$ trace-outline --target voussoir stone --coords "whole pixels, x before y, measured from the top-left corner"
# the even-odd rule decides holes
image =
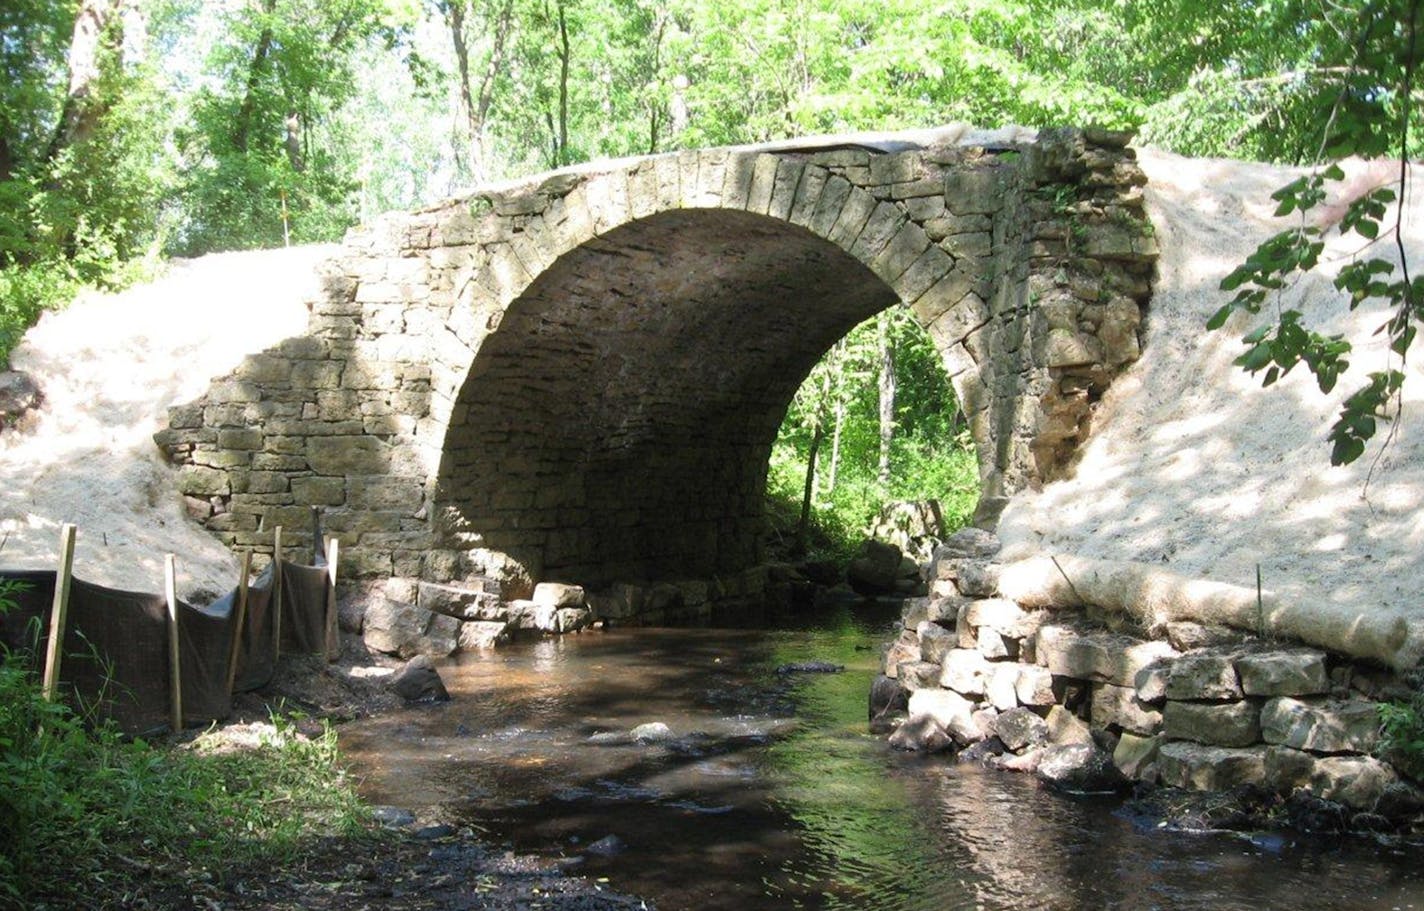
[[[1262,736],[1267,742],[1320,753],[1369,753],[1379,744],[1379,722],[1378,709],[1374,703],[1360,700],[1325,700],[1307,701],[1285,696],[1266,700],[1261,713]]]
[[[1301,649],[1248,655],[1237,659],[1235,665],[1243,691],[1249,696],[1296,696],[1325,694],[1331,688],[1323,653],[1315,650]]]

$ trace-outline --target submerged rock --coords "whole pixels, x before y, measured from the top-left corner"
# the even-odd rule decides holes
[[[809,661],[784,664],[777,667],[775,673],[779,675],[786,675],[794,673],[838,673],[844,671],[844,666],[822,661]]]
[[[407,702],[441,702],[450,700],[450,696],[431,660],[428,656],[422,655],[409,660],[393,677],[389,685],[391,690]]]
[[[1078,793],[1107,793],[1119,791],[1126,787],[1127,781],[1106,752],[1091,744],[1067,744],[1050,746],[1045,749],[1037,767],[1038,777],[1056,789]]]

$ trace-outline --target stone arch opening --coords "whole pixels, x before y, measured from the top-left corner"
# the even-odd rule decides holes
[[[782,220],[737,210],[679,209],[638,219],[587,242],[556,259],[506,310],[497,330],[486,338],[457,396],[436,487],[437,533],[455,546],[489,548],[512,556],[535,576],[594,586],[631,579],[705,578],[743,569],[757,561],[770,449],[795,391],[818,359],[855,325],[899,301],[895,291],[855,257],[810,231]]]

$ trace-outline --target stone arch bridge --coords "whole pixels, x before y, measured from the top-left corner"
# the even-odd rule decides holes
[[[343,563],[359,573],[449,581],[491,573],[517,585],[553,579],[597,588],[630,581],[704,580],[731,594],[757,582],[768,453],[792,396],[817,359],[853,326],[888,306],[909,306],[936,346],[971,424],[985,495],[997,498],[1060,473],[1085,433],[1095,403],[1121,369],[1136,358],[1156,251],[1128,136],[1093,130],[979,132],[953,127],[935,131],[680,152],[551,173],[354,229],[325,270],[306,333],[249,357],[198,401],[173,408],[157,441],[180,472],[191,513],[231,546],[269,546],[274,525],[301,531],[314,504],[343,541]]]

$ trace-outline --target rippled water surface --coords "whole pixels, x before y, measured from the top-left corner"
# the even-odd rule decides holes
[[[413,808],[437,807],[519,850],[567,859],[584,875],[609,878],[614,888],[651,898],[660,909],[863,909],[919,911],[965,908],[1424,909],[1424,856],[1416,849],[1395,850],[1360,841],[1330,842],[1169,833],[1122,813],[1118,801],[1068,798],[1045,791],[1030,777],[895,753],[865,731],[866,693],[894,613],[847,605],[824,612],[807,628],[779,630],[618,630],[519,644],[441,668],[454,701],[346,726],[341,737],[371,801]],[[847,665],[841,675],[776,674],[779,665],[815,659]],[[673,740],[632,744],[620,735],[651,721],[667,724]]]

